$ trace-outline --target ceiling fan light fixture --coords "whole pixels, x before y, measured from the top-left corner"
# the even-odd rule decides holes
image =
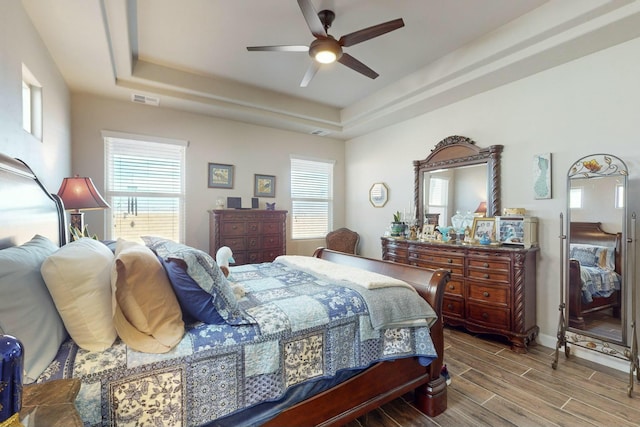
[[[331,51],[327,50],[323,50],[325,51],[319,51],[315,56],[315,60],[321,63],[326,64],[332,63],[336,61],[337,58],[335,53]]]
[[[311,44],[309,48],[309,55],[315,60],[320,63],[325,64],[333,63],[342,56],[342,50],[338,43],[334,40],[328,39],[316,39]]]

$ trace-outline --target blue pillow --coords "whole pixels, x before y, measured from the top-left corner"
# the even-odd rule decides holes
[[[217,312],[228,324],[235,325],[256,323],[253,319],[241,309],[229,282],[211,256],[203,251],[160,237],[148,236],[141,236],[142,239],[149,248],[166,261],[173,259],[183,262],[186,266],[185,271],[200,288],[212,296],[213,304]]]
[[[161,256],[157,256],[167,273],[168,277],[183,313],[183,320],[187,323],[197,320],[209,324],[225,324],[224,320],[216,310],[214,304],[215,297],[205,291],[187,274],[185,266],[183,266],[181,261],[172,259],[165,261]]]

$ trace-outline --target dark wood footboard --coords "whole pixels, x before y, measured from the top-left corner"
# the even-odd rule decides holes
[[[284,411],[265,425],[274,427],[295,426],[340,426],[410,391],[414,391],[416,407],[429,416],[437,416],[447,408],[447,393],[445,380],[440,375],[444,353],[444,344],[442,314],[442,303],[445,285],[449,279],[449,273],[445,270],[430,271],[420,268],[331,251],[320,247],[313,256],[337,263],[348,265],[383,274],[405,281],[415,287],[418,292],[434,309],[438,315],[438,320],[431,328],[431,337],[439,357],[426,367],[421,365],[416,358],[410,358],[378,363],[365,371],[333,388],[306,400]]]

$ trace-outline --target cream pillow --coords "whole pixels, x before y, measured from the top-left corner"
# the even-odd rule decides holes
[[[111,267],[114,257],[112,252],[101,242],[88,238],[82,238],[67,244],[48,257],[41,266],[41,273],[58,311],[69,334],[79,347],[91,351],[100,351],[109,348],[117,337],[112,315],[110,276]]]
[[[127,345],[137,351],[152,353],[166,353],[178,344],[184,335],[184,324],[180,307],[164,269],[154,253],[144,245],[119,239],[116,244],[115,261],[112,268],[111,285],[116,299],[114,321],[118,334]]]

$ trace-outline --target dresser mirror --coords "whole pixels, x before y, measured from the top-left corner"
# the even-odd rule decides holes
[[[556,368],[559,348],[564,345],[566,356],[570,353],[567,343],[628,360],[637,365],[637,347],[635,343],[634,314],[631,310],[635,298],[633,274],[635,267],[634,245],[629,244],[636,239],[629,232],[635,233],[635,215],[628,217],[628,170],[624,162],[615,156],[606,154],[594,154],[582,158],[572,164],[567,174],[566,234],[563,229],[566,220],[561,217],[561,251],[563,258],[561,272],[564,290],[561,294],[561,314],[555,360],[552,366]],[[630,390],[633,384],[631,379]]]
[[[495,145],[485,148],[478,147],[473,140],[462,136],[449,136],[438,143],[426,159],[413,161],[415,175],[414,190],[414,204],[416,208],[416,219],[419,226],[425,224],[425,213],[439,214],[440,225],[448,225],[452,216],[458,211],[462,213],[469,211],[473,213],[482,203],[486,202],[486,216],[492,217],[500,214],[500,158],[503,146]],[[436,191],[444,191],[446,196],[436,197]]]

